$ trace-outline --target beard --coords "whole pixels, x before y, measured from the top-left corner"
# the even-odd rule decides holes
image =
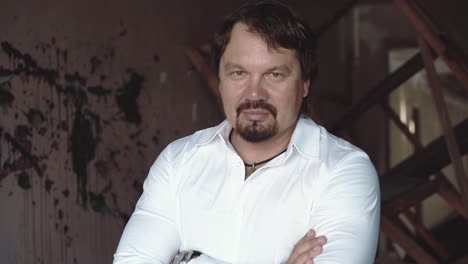
[[[249,142],[260,142],[270,138],[274,136],[278,133],[278,124],[276,120],[277,112],[276,108],[272,105],[267,103],[263,100],[252,101],[248,100],[241,104],[240,104],[236,110],[237,114],[235,129],[238,134],[245,140]],[[242,111],[249,109],[262,109],[268,111],[272,116],[272,121],[270,117],[263,121],[255,121],[241,120],[239,117]]]

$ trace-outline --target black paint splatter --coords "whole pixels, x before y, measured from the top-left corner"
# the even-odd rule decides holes
[[[67,63],[68,59],[68,50],[63,50],[62,53],[63,60],[65,64]]]
[[[129,138],[133,140],[134,139],[139,138],[141,134],[143,131],[144,130],[140,129],[136,131],[136,132],[129,135]]]
[[[159,144],[159,137],[156,135],[152,137],[152,140],[156,146],[157,145]]]
[[[26,113],[25,114],[29,123],[31,127],[35,128],[39,128],[44,121],[46,121],[45,115],[39,110],[37,109],[31,109]]]
[[[85,91],[76,87],[72,85],[67,85],[65,88],[66,101],[66,105],[70,102],[76,107],[78,108],[83,106],[83,105],[88,103],[88,99],[87,95]]]
[[[19,151],[24,158],[24,159],[28,161],[35,170],[40,177],[44,176],[43,175],[43,171],[38,164],[38,158],[34,156],[30,153],[30,151],[29,147],[24,148],[26,147],[22,146],[26,143],[30,144],[29,143],[23,140],[18,140],[12,137],[9,133],[5,133],[4,135],[4,139],[11,144],[14,149]]]
[[[122,88],[118,89],[118,93],[116,96],[116,101],[119,108],[125,115],[125,119],[130,122],[136,125],[140,125],[141,121],[141,117],[138,106],[137,101],[139,95],[145,81],[144,77],[130,69],[127,69],[127,73],[129,76],[129,80],[125,81]]]
[[[50,87],[55,87],[60,91],[60,87],[57,83],[57,79],[59,78],[59,74],[56,70],[40,67],[30,54],[21,52],[17,49],[11,44],[7,42],[1,42],[0,46],[1,46],[3,51],[8,55],[10,62],[17,68],[13,70],[6,69],[0,67],[0,75],[13,75],[15,76],[23,74],[27,77],[31,77],[39,81],[45,81]]]
[[[111,210],[107,204],[105,198],[104,194],[110,190],[112,186],[111,182],[109,182],[109,184],[99,193],[97,193],[89,192],[90,202],[91,207],[95,212],[102,213],[111,212]]]
[[[147,144],[144,143],[139,140],[136,142],[136,144],[138,147],[147,148]]]
[[[89,192],[90,203],[91,207],[94,211],[99,213],[103,213],[107,211],[108,207],[106,204],[105,198],[103,194],[102,193],[98,194],[91,192]]]
[[[157,63],[160,61],[160,58],[158,54],[154,54],[153,57],[154,62]]]
[[[47,193],[50,193],[50,191],[52,187],[52,186],[54,183],[51,179],[47,178],[45,181],[45,191],[46,189]]]
[[[86,209],[88,204],[97,212],[108,212],[121,217],[124,221],[128,221],[129,215],[118,208],[115,195],[113,193],[114,206],[111,210],[106,203],[105,192],[110,191],[110,185],[100,193],[87,192],[87,185],[88,179],[87,168],[90,162],[95,159],[97,145],[99,141],[100,129],[100,117],[87,109],[88,93],[98,96],[104,96],[111,95],[116,90],[115,99],[120,111],[124,114],[125,120],[136,125],[140,125],[141,117],[137,101],[145,80],[144,76],[131,69],[127,69],[123,83],[118,89],[106,89],[100,84],[89,86],[87,78],[78,72],[71,73],[59,72],[60,64],[68,62],[68,51],[53,47],[48,43],[36,47],[44,52],[52,48],[57,58],[57,69],[42,67],[37,62],[30,54],[21,51],[4,40],[0,45],[1,50],[8,55],[11,64],[10,68],[4,68],[0,65],[0,76],[10,80],[17,76],[24,82],[31,79],[40,83],[44,83],[55,89],[60,94],[65,94],[65,106],[71,105],[75,107],[74,118],[72,124],[72,130],[70,134],[72,162],[72,168],[77,178],[77,201]],[[40,175],[45,168],[38,165],[38,159],[31,154],[31,149],[26,148],[21,142],[17,140],[16,133],[14,138],[5,132],[4,138],[12,145],[14,150],[18,150],[22,155]],[[91,60],[91,73],[95,73],[102,64],[101,59],[111,59],[115,57],[115,48],[109,47],[104,55]],[[25,113],[31,126],[37,126],[46,120],[45,115],[37,109],[32,109]],[[10,90],[2,86],[0,92],[0,105],[11,107],[15,99]],[[31,176],[24,171],[18,175],[18,185],[25,190],[31,188]],[[114,168],[121,170],[114,157],[120,152],[118,150],[108,154]],[[45,181],[45,188],[47,192],[52,191],[54,182],[48,177]],[[57,128],[65,131],[69,130],[67,122],[62,121],[57,124]],[[66,189],[61,192],[65,197],[69,197],[70,191]],[[54,201],[54,207],[58,209],[59,201],[55,196]],[[129,32],[124,28],[120,32],[120,36],[124,36]],[[154,62],[159,62],[159,57],[156,53],[153,57]],[[102,74],[99,79],[103,82],[108,78]],[[57,40],[51,38],[52,46],[56,46]],[[58,213],[61,220],[63,217],[63,212],[61,208]],[[141,146],[146,146],[141,142],[137,142]],[[12,84],[8,80],[8,85]],[[52,105],[48,103],[52,110]]]
[[[102,65],[102,62],[98,57],[94,56],[90,59],[91,68],[90,73],[93,74],[95,73],[98,68]]]
[[[75,118],[73,124],[71,139],[72,145],[71,149],[72,153],[72,164],[73,170],[76,174],[77,178],[77,199],[85,209],[87,207],[87,179],[88,181],[87,167],[90,161],[94,159],[96,151],[97,142],[93,133],[92,124],[90,120],[84,115],[80,106],[79,105],[75,113]]]
[[[30,175],[25,172],[21,172],[18,176],[18,182],[17,180],[18,186],[20,186],[23,190],[27,190],[31,188],[31,184]]]
[[[68,125],[66,121],[63,120],[58,123],[56,128],[59,130],[66,131],[68,131]]]
[[[112,93],[112,90],[103,88],[103,87],[99,85],[97,86],[91,86],[87,88],[88,92],[89,92],[99,97],[104,96],[106,96]]]
[[[11,107],[15,97],[10,91],[11,87],[11,83],[10,81],[7,81],[0,83],[0,107],[3,107],[4,109],[8,107]],[[1,78],[1,73],[0,76]]]
[[[82,86],[86,86],[87,81],[80,73],[76,72],[73,74],[65,74],[65,80],[69,83],[77,83],[81,85]]]
[[[135,191],[136,189],[137,193],[141,194],[143,191],[143,183],[141,181],[135,180],[134,179],[132,186],[134,189]]]
[[[17,126],[16,126],[14,131],[15,139],[16,139],[23,142],[28,140],[29,139],[27,138],[32,136],[32,132],[30,127],[23,125],[19,125]],[[24,143],[23,145],[25,147],[26,147]]]
[[[159,136],[160,138],[161,133],[160,129],[158,129],[155,131],[155,135],[152,138],[152,139],[154,143],[154,144],[158,145],[160,141]]]
[[[127,29],[122,29],[119,34],[119,37],[123,37],[127,35],[128,32]]]

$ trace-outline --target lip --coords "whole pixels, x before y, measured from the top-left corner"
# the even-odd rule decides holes
[[[269,111],[258,109],[250,109],[242,112],[246,119],[253,121],[262,121],[266,119],[270,113]]]

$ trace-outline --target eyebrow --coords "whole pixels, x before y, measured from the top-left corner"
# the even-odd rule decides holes
[[[290,73],[291,71],[291,70],[287,65],[283,64],[283,65],[274,66],[274,67],[268,69],[267,72],[280,71],[287,73]]]
[[[245,68],[241,66],[241,65],[233,63],[226,63],[223,68],[227,70],[232,69],[242,69]]]
[[[284,64],[276,66],[270,68],[266,70],[266,72],[281,71],[288,73],[292,72],[291,71],[290,67]],[[244,69],[244,67],[238,64],[232,63],[227,63],[224,65],[224,69],[228,70],[233,69]]]

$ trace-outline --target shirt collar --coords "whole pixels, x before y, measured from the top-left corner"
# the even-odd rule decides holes
[[[199,142],[194,145],[197,146],[201,146],[209,143],[214,140],[218,135],[224,143],[228,142],[229,140],[229,134],[231,130],[231,126],[227,120],[225,120],[217,126],[212,129],[207,130],[206,132],[201,134],[200,138],[197,141]]]
[[[319,158],[320,128],[315,122],[310,119],[305,117],[300,117],[297,123],[289,144],[288,149],[292,146],[302,155],[307,158]],[[229,141],[229,134],[232,128],[228,121],[224,120],[221,124],[201,134],[201,136],[195,146],[201,146],[209,143],[218,137],[226,144],[230,144]]]
[[[320,134],[320,126],[313,121],[309,118],[305,117],[301,117],[298,121],[295,129],[291,138],[289,146],[293,146],[302,155],[307,158],[314,158],[319,159]]]

